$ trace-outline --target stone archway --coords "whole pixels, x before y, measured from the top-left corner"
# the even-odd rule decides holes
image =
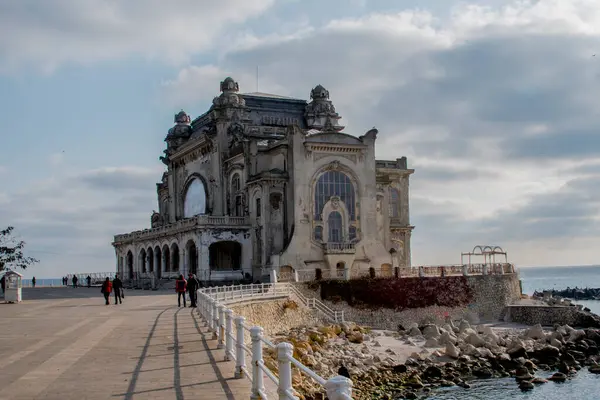
[[[170,251],[169,246],[165,244],[162,249],[163,265],[163,269],[165,273],[169,273],[171,270],[171,266],[170,268],[171,262],[171,255]]]
[[[148,270],[147,272],[152,273],[154,272],[154,252],[151,246],[145,251],[147,252],[147,256]]]
[[[240,243],[235,241],[221,241],[210,244],[209,248],[209,264],[211,270],[241,270],[241,261],[242,247]]]
[[[156,274],[157,278],[160,279],[162,275],[162,262],[163,260],[160,247],[157,244],[154,249],[154,259]]]
[[[147,256],[146,251],[145,249],[141,249],[139,255],[139,269],[141,273],[146,273],[147,271],[147,262],[146,258]]]
[[[128,251],[126,258],[127,267],[128,275],[128,279],[132,279],[134,276],[134,260],[133,255],[131,251]]]
[[[179,247],[177,243],[173,243],[170,250],[171,254],[171,271],[174,272],[180,272],[180,252]]]
[[[187,263],[188,267],[188,272],[194,274],[198,274],[198,253],[196,245],[194,241],[191,238],[186,244]]]

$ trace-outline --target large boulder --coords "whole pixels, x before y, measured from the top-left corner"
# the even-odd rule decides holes
[[[476,347],[484,347],[486,343],[484,339],[480,337],[477,333],[471,333],[470,335],[465,338],[464,342],[472,345]]]
[[[440,337],[440,332],[437,326],[432,324],[423,327],[422,332],[423,336],[427,339],[436,339]]]
[[[460,351],[454,344],[450,343],[446,343],[445,354],[450,357],[455,358],[459,358],[460,354]]]
[[[469,322],[463,319],[463,320],[460,321],[459,326],[458,328],[460,333],[464,332],[467,329],[471,328]]]
[[[456,344],[457,343],[457,339],[453,334],[452,336],[449,332],[445,331],[441,336],[439,340],[438,341],[441,345],[445,345],[448,343]]]
[[[543,339],[545,338],[545,334],[541,325],[540,324],[536,324],[525,332],[525,337],[529,338],[530,339],[537,339],[535,340]]]
[[[575,330],[571,331],[567,340],[570,342],[575,342],[580,340],[586,337],[586,335],[585,331],[581,330]]]

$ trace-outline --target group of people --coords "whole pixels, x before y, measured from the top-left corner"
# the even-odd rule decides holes
[[[186,298],[185,293],[188,292],[190,299],[190,307],[192,308],[197,307],[197,290],[201,287],[201,283],[195,275],[189,272],[187,282],[182,274],[176,281],[175,289],[177,293],[178,297],[178,307],[181,307],[181,300],[183,297],[183,306],[187,308],[186,302]]]
[[[178,298],[178,307],[181,307],[182,298],[183,300],[183,306],[187,308],[186,293],[187,292],[190,299],[190,307],[192,308],[197,307],[197,291],[202,285],[198,278],[193,274],[189,272],[187,281],[184,277],[182,273],[176,281],[175,288]],[[101,286],[101,292],[104,296],[106,305],[110,304],[109,300],[111,293],[114,293],[115,299],[115,304],[122,304],[122,299],[124,298],[123,285],[122,281],[119,278],[117,274],[112,282],[108,276]]]
[[[101,289],[101,293],[103,293],[105,300],[105,304],[108,305],[110,304],[109,299],[111,293],[114,293],[115,300],[115,304],[122,304],[122,300],[124,297],[123,285],[121,280],[119,279],[118,275],[115,275],[115,278],[111,281],[109,277],[106,277],[106,279],[103,283]]]
[[[73,288],[77,288],[79,286],[78,284],[79,278],[75,275],[73,275],[71,279],[72,284]],[[88,275],[85,279],[87,284],[87,288],[91,288],[92,280],[91,276]],[[63,277],[62,280],[63,285],[68,286],[69,282],[69,278],[67,277]]]

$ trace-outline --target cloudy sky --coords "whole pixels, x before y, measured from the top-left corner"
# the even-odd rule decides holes
[[[0,0],[0,224],[14,225],[32,255],[42,260],[27,276],[56,277],[75,271],[111,271],[116,267],[111,235],[148,227],[150,214],[156,206],[155,185],[164,169],[159,159],[174,113],[183,108],[194,117],[205,111],[218,91],[219,81],[230,74],[240,83],[241,91],[256,91],[256,69],[258,65],[260,91],[308,99],[310,88],[320,83],[327,87],[349,133],[360,135],[375,125],[379,130],[377,157],[389,160],[406,155],[415,171],[411,184],[411,213],[414,226],[413,264],[459,263],[461,253],[478,244],[498,244],[508,250],[510,260],[520,265],[577,265],[598,263],[600,172],[600,8],[597,0],[481,1],[427,0],[222,0],[218,1],[106,0]]]

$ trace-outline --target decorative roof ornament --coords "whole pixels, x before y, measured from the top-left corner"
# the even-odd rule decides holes
[[[239,91],[239,87],[238,83],[234,81],[231,77],[227,77],[220,84],[221,95],[214,98],[213,101],[213,107],[230,106],[234,106],[245,107],[245,100],[240,96],[236,93]]]
[[[184,111],[182,110],[173,116],[175,125],[169,129],[168,133],[165,139],[167,143],[167,150],[165,153],[165,157],[160,157],[164,164],[168,163],[168,159],[170,152],[178,147],[185,141],[189,139],[192,133],[191,120],[190,116]]]
[[[239,87],[238,83],[234,81],[231,77],[226,77],[225,80],[220,83],[220,91],[223,92],[237,92],[239,91]]]
[[[314,88],[311,90],[310,97],[311,99],[316,100],[320,99],[329,100],[329,91],[319,84]]]
[[[311,102],[306,106],[305,113],[305,118],[309,129],[315,129],[327,132],[340,132],[344,127],[339,125],[338,122],[341,117],[336,111],[334,106],[329,98],[329,91],[319,84],[310,91]]]
[[[174,123],[179,124],[189,124],[191,123],[191,119],[189,115],[182,109],[179,113],[175,114],[174,119]]]

